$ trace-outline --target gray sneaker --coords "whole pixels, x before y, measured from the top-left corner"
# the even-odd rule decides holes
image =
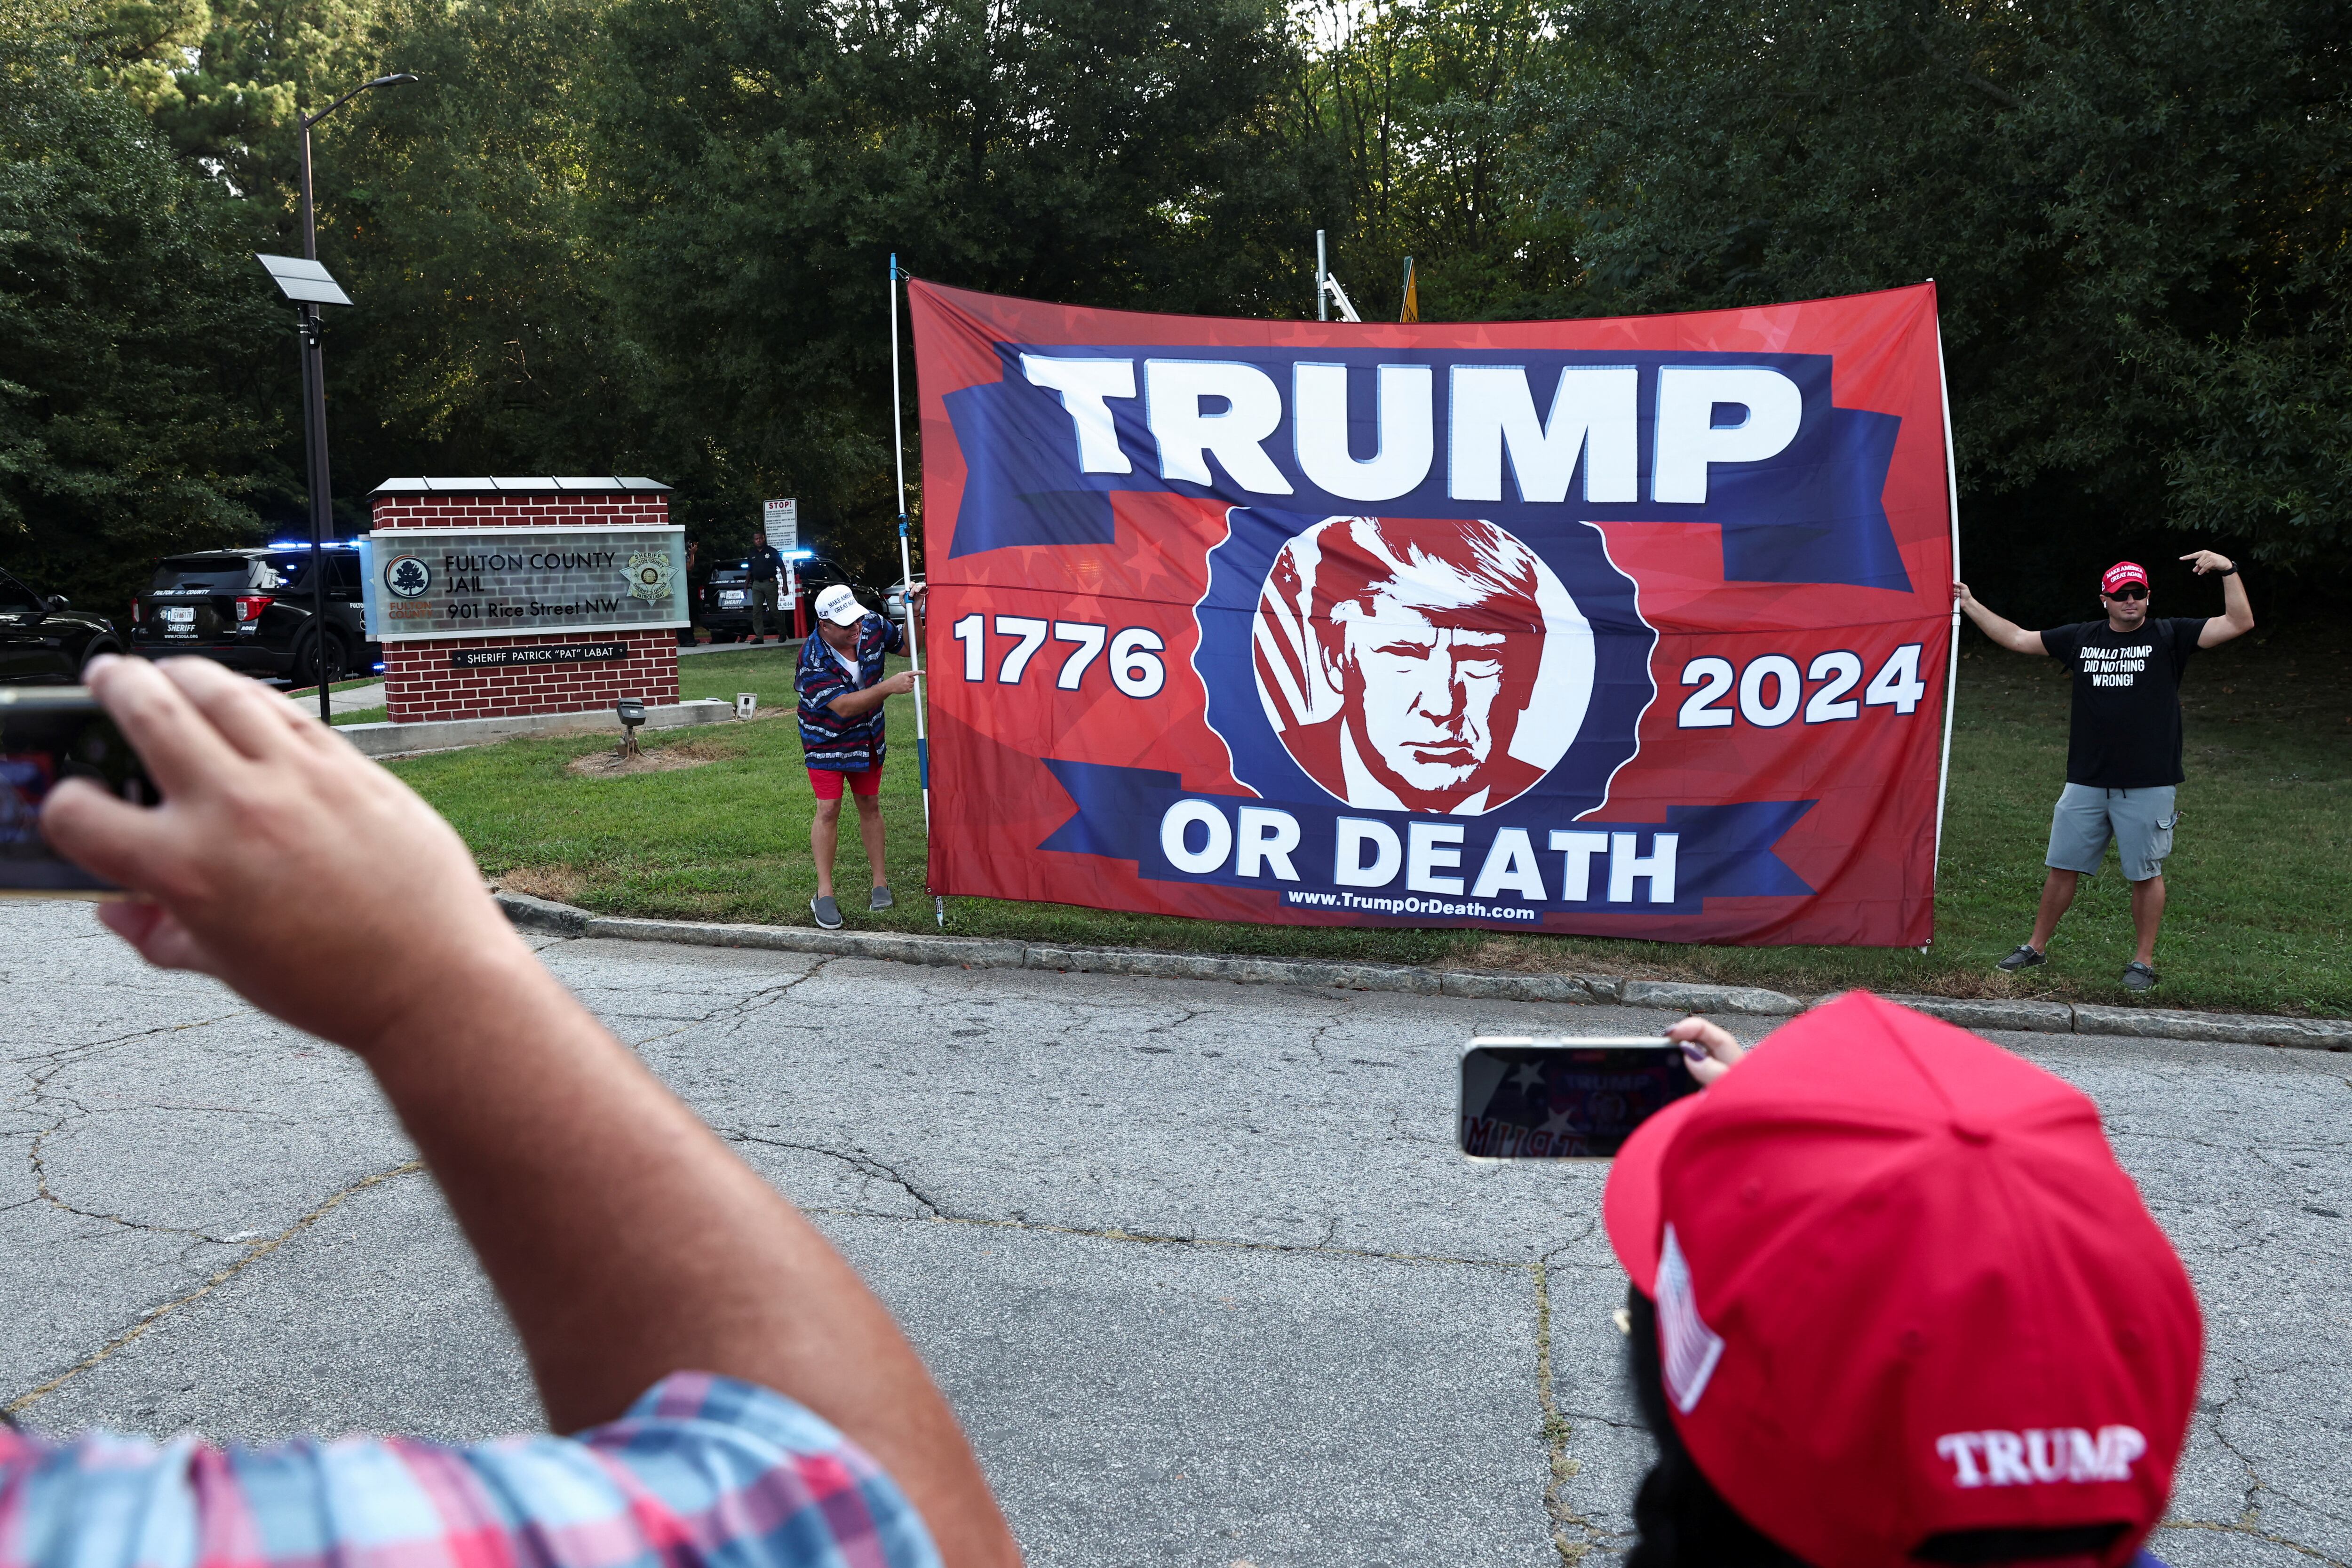
[[[888,886],[878,886],[872,889],[869,904],[869,910],[875,911],[886,910],[894,907],[895,900]]]
[[[2000,961],[1995,965],[2000,971],[2012,973],[2047,963],[2046,954],[2027,944],[2021,944]]]
[[[842,927],[843,921],[835,899],[830,895],[813,899],[810,906],[817,924],[823,929],[836,930]]]
[[[2152,967],[2137,960],[2126,966],[2121,982],[2126,990],[2136,993],[2142,993],[2153,990],[2158,984],[2158,976]]]

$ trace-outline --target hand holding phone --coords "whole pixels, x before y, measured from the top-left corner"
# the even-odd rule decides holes
[[[1717,1081],[1744,1057],[1748,1049],[1722,1026],[1695,1015],[1680,1021],[1664,1031],[1664,1037],[1681,1044],[1689,1061],[1689,1072],[1702,1088]]]
[[[137,754],[103,710],[84,688],[0,688],[0,898],[103,898],[122,896],[120,886],[58,855],[40,830],[40,814],[50,791],[68,778],[81,778],[137,806],[157,799]]]
[[[56,780],[39,806],[39,832],[59,858],[137,897],[100,906],[100,918],[154,964],[207,972],[289,1024],[365,1054],[436,1026],[442,997],[463,993],[465,979],[538,967],[485,889],[470,852],[445,821],[394,775],[262,686],[205,659],[101,659],[93,664],[89,689],[140,758],[161,805],[136,804],[79,774]]]
[[[1694,1040],[1657,1037],[1568,1038],[1480,1037],[1464,1052],[1458,1131],[1462,1152],[1475,1158],[1607,1158],[1614,1155],[1639,1125],[1656,1111],[1701,1088],[1692,1053],[1706,1058],[1706,1047]]]

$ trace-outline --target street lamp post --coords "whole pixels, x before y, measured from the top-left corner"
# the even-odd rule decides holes
[[[287,298],[297,305],[304,397],[304,417],[311,522],[311,561],[313,589],[313,649],[318,677],[321,722],[331,722],[331,698],[327,675],[323,534],[328,510],[328,473],[324,423],[322,367],[320,360],[321,304],[350,305],[352,301],[320,264],[314,259],[257,254],[257,258]]]
[[[324,535],[331,524],[330,473],[324,405],[320,303],[350,303],[348,298],[304,297],[288,290],[299,306],[308,483],[311,531],[311,579],[313,589],[313,646],[321,722],[331,722],[327,664],[326,563],[323,554]],[[350,89],[318,112],[299,117],[299,205],[304,261],[317,262],[310,129],[362,92],[373,88],[419,80],[413,73],[395,73],[373,79]],[[287,279],[274,268],[283,289]],[[341,296],[329,279],[326,285]],[[316,277],[327,279],[322,268]]]

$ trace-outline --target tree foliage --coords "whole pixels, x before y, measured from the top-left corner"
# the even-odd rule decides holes
[[[1588,0],[1574,12],[1591,65],[1530,96],[1547,210],[1573,224],[1584,309],[1677,310],[1830,295],[1937,279],[1963,478],[1979,520],[2071,511],[2223,532],[2274,563],[2308,562],[2352,534],[2352,364],[2344,354],[2352,129],[2352,14],[2326,0],[1987,3]]]
[[[1532,317],[1554,308],[1571,275],[1528,178],[1527,95],[1569,55],[1532,0],[1314,0],[1300,18],[1301,34],[1281,106],[1286,144],[1312,182],[1315,225],[1331,231],[1333,262],[1367,320],[1398,318],[1404,257],[1413,257],[1424,320]]]
[[[834,531],[887,542],[890,512],[887,265],[893,251],[910,272],[959,285],[1093,304],[1247,311],[1264,305],[1265,278],[1218,246],[1223,215],[1248,201],[1255,114],[1269,94],[1278,37],[1262,0],[625,0],[610,14],[593,136],[598,237],[611,258],[609,294],[651,378],[646,389],[706,499],[747,521],[761,493],[802,495],[805,516],[868,524]]]
[[[93,85],[98,61],[74,16],[32,0],[0,0],[0,559],[37,579],[110,605],[125,597],[157,552],[249,532],[258,524],[255,505],[284,489],[283,421],[256,384],[271,364],[295,365],[291,335],[251,285],[252,215],[175,154],[122,93]]]
[[[331,317],[327,357],[339,518],[359,526],[368,488],[394,472],[629,472],[670,479],[688,526],[718,544],[743,540],[764,495],[796,494],[824,542],[877,578],[895,570],[884,259],[938,280],[1076,303],[1243,315],[1307,315],[1316,229],[1367,318],[1394,318],[1402,258],[1414,257],[1425,320],[1582,315],[1739,305],[1938,280],[1971,559],[2021,584],[2125,532],[2170,527],[2325,576],[2352,537],[2352,355],[2346,353],[2352,13],[2327,0],[0,0],[0,558],[78,585],[110,563],[299,516],[299,406],[287,319],[247,253],[295,249],[296,117],[382,70],[416,71],[422,83],[363,94],[316,131],[320,254],[361,303]]]
[[[396,473],[678,474],[641,354],[616,333],[609,293],[611,258],[593,234],[587,141],[593,94],[580,73],[600,47],[606,6],[585,0],[507,0],[494,6],[415,0],[381,14],[383,52],[362,68],[413,71],[421,82],[367,93],[319,128],[320,246],[363,306],[338,315],[331,384],[341,394],[332,424],[345,496]]]

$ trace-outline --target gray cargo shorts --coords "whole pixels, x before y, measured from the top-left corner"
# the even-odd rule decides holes
[[[2109,789],[2068,783],[2054,806],[2046,866],[2091,875],[2099,869],[2110,837],[2116,845],[2122,875],[2129,882],[2144,881],[2160,875],[2163,860],[2171,852],[2177,822],[2176,786]]]

